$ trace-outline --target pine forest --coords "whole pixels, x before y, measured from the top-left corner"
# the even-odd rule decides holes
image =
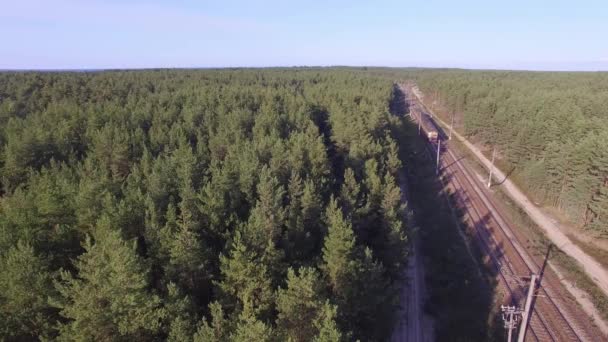
[[[392,80],[359,70],[323,69],[272,69],[264,70],[164,70],[92,72],[8,72],[0,74],[0,147],[1,157],[0,254],[0,336],[9,340],[47,339],[89,341],[169,340],[174,341],[294,341],[385,340],[390,335],[402,267],[406,261],[408,228],[404,225],[405,208],[398,183],[401,166],[396,140],[391,135],[397,123],[388,110],[393,88]]]
[[[396,321],[413,235],[421,231],[430,295],[427,311],[436,318],[438,336],[446,337],[466,325],[477,332],[454,340],[475,340],[484,334],[485,322],[468,317],[467,309],[491,316],[492,282],[477,274],[471,256],[454,230],[447,231],[447,216],[433,217],[435,209],[443,206],[429,189],[435,189],[434,160],[426,167],[413,142],[417,131],[408,125],[396,83],[414,80],[424,95],[424,103],[448,123],[454,113],[455,129],[487,152],[496,149],[497,165],[539,205],[551,208],[580,228],[606,238],[608,230],[608,74],[329,67],[325,68],[174,69],[38,72],[0,72],[0,341],[91,341],[389,341]],[[414,198],[407,198],[403,185],[408,175],[416,175],[412,189]],[[467,308],[453,303],[466,303],[473,294],[489,294]],[[439,306],[452,300],[452,311]],[[457,317],[462,326],[450,323]]]

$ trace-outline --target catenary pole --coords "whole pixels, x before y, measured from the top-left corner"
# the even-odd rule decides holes
[[[437,147],[437,151],[436,168],[436,173],[438,176],[439,172],[439,166],[440,158],[441,140],[439,139],[436,141],[438,142]]]
[[[524,342],[526,332],[529,319],[530,311],[534,293],[536,286],[536,280],[537,274],[532,274],[530,284],[523,314],[522,315],[522,320],[519,332],[518,338],[518,342]]]
[[[492,175],[494,167],[495,156],[496,148],[494,148],[493,151],[492,155],[492,159],[490,168],[488,180],[487,185],[488,188],[490,188],[492,183]]]
[[[512,311],[508,313],[508,319],[510,327],[508,330],[508,337],[507,341],[510,342],[512,341],[513,322],[514,318],[513,315],[513,311]]]
[[[454,112],[452,113],[451,122],[449,136],[449,140],[453,139],[452,138],[452,132],[453,128],[454,120],[455,113]]]

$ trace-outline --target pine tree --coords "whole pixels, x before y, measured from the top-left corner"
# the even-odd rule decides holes
[[[320,311],[317,319],[314,324],[317,330],[319,331],[317,336],[314,337],[313,342],[339,342],[343,340],[343,336],[336,323],[337,312],[337,308],[329,303],[329,301],[326,301]]]
[[[88,236],[83,246],[86,252],[79,257],[75,265],[78,271],[77,278],[67,271],[61,271],[61,280],[55,284],[60,296],[52,302],[61,309],[61,315],[68,320],[60,326],[60,340],[116,340],[149,338],[158,332],[164,312],[160,305],[160,299],[148,291],[147,269],[135,251],[136,246],[123,241],[119,233],[108,226],[107,219],[102,219],[96,230],[95,241]]]
[[[323,196],[327,196],[329,191],[329,187],[334,181],[331,177],[331,171],[330,162],[327,149],[323,142],[323,136],[314,133],[311,126],[307,133],[307,137],[310,142],[305,144],[305,148],[307,149],[307,160],[310,165],[310,179],[315,183],[315,187]],[[339,164],[339,161],[335,160],[335,164]],[[341,166],[337,165],[335,166],[339,167]]]
[[[370,159],[365,162],[365,185],[367,189],[368,194],[367,201],[367,205],[371,210],[375,210],[380,207],[381,200],[383,196],[382,193],[383,188],[382,184],[382,180],[378,172],[378,162],[374,159]]]
[[[407,241],[404,224],[405,216],[405,207],[401,202],[401,191],[391,174],[388,171],[384,178],[384,194],[381,205],[382,215],[382,233],[374,247],[382,263],[393,277],[397,277],[406,260],[407,248]]]
[[[565,146],[570,146],[573,144],[566,144],[563,146],[555,142],[553,142],[548,145],[543,158],[547,160],[546,164],[547,182],[546,180],[547,188],[547,195],[552,202],[551,205],[558,205],[561,196],[565,188],[566,180],[566,171],[567,163],[564,163]]]
[[[225,162],[223,167],[216,165],[211,166],[211,179],[202,187],[198,196],[199,200],[199,209],[201,216],[201,223],[205,228],[203,235],[204,240],[209,243],[214,250],[218,251],[222,250],[229,235],[236,224],[243,215],[249,208],[243,201],[242,195],[238,187],[238,175],[230,163]]]
[[[593,176],[589,172],[589,166],[590,162],[593,158],[592,151],[590,146],[593,146],[592,136],[589,136],[584,139],[577,142],[571,151],[566,168],[566,179],[564,191],[562,197],[563,202],[561,208],[571,217],[575,217],[582,221],[581,227],[584,223],[584,216],[588,201],[592,195],[594,186]]]
[[[384,340],[388,339],[392,326],[392,315],[397,309],[397,293],[391,288],[391,284],[385,275],[386,271],[382,264],[374,259],[372,251],[366,247],[358,258],[358,266],[355,278],[356,280],[352,286],[354,294],[348,304],[343,310],[343,320],[356,337],[362,340]]]
[[[78,192],[75,196],[75,208],[78,226],[85,228],[83,231],[89,233],[94,226],[97,220],[100,216],[103,209],[102,204],[102,199],[108,195],[111,191],[110,180],[104,172],[96,167],[92,159],[88,159],[84,161],[82,168],[78,170],[78,176],[80,180],[78,186]]]
[[[227,341],[231,330],[229,322],[224,316],[224,312],[221,305],[217,302],[211,302],[209,306],[211,321],[206,318],[203,319],[198,330],[194,336],[194,342],[220,342]]]
[[[247,227],[247,238],[255,248],[259,246],[265,247],[268,241],[276,243],[280,240],[285,222],[285,210],[283,207],[283,203],[285,192],[283,188],[276,177],[272,176],[268,168],[264,167],[261,172],[260,177],[260,181],[257,187],[258,196],[259,198],[255,206],[252,210]]]
[[[590,227],[598,231],[602,234],[607,235],[606,227],[608,223],[608,177],[607,179],[597,192],[592,198],[587,208],[592,212],[593,216]]]
[[[286,340],[295,341],[311,341],[318,332],[318,328],[313,324],[323,309],[323,303],[320,292],[321,292],[319,277],[315,269],[311,268],[300,268],[298,275],[291,267],[287,274],[287,289],[279,288],[277,296],[277,307],[278,313],[277,328]]]
[[[176,223],[176,228],[167,241],[169,248],[169,263],[167,266],[167,272],[172,279],[176,280],[181,287],[185,289],[198,300],[205,298],[209,289],[209,281],[211,278],[209,257],[201,238],[198,232],[199,228],[193,217],[192,213],[188,207],[185,198],[180,204],[180,215]]]
[[[182,317],[178,316],[170,322],[170,329],[166,340],[170,342],[178,342],[191,341],[193,340],[193,336],[191,323]]]
[[[374,159],[368,159],[365,163],[365,175],[364,184],[366,192],[365,200],[363,202],[363,206],[359,211],[355,227],[355,231],[359,240],[369,242],[375,244],[383,238],[382,229],[382,200],[384,196],[384,187],[382,179],[378,173],[378,162]]]
[[[586,223],[589,223],[590,228],[596,229],[603,234],[607,234],[608,232],[601,227],[608,227],[608,151],[601,146],[608,138],[608,133],[604,132],[604,134],[597,136],[593,150],[593,155],[590,161],[589,173],[594,180],[596,190],[588,201],[586,217]]]
[[[304,184],[303,194],[301,200],[301,210],[302,220],[305,231],[305,239],[301,243],[303,254],[303,259],[310,260],[315,256],[320,254],[322,246],[322,241],[323,231],[321,227],[322,199],[313,182],[307,179]]]
[[[284,237],[283,248],[288,262],[294,263],[304,259],[303,256],[305,252],[301,245],[306,240],[305,229],[302,214],[302,205],[301,201],[303,193],[303,186],[301,177],[293,171],[288,186],[288,195],[289,203],[287,213],[287,229]]]
[[[288,196],[289,204],[287,214],[287,218],[288,232],[292,232],[296,233],[301,230],[303,224],[301,214],[301,198],[303,194],[303,185],[302,178],[296,172],[292,172],[289,182],[288,187]]]
[[[351,217],[356,220],[356,211],[360,206],[360,196],[361,190],[359,185],[356,180],[354,172],[351,168],[347,168],[344,173],[344,181],[340,190],[340,202],[345,213],[346,217]]]
[[[284,252],[278,248],[283,238],[283,232],[286,222],[286,215],[283,207],[283,203],[285,192],[283,188],[279,183],[277,178],[271,175],[270,170],[265,167],[261,171],[260,181],[257,188],[259,198],[251,212],[248,222],[244,227],[243,240],[251,251],[259,256],[259,261],[264,264],[272,280],[275,285],[284,278],[285,268],[283,264]]]
[[[245,245],[238,231],[230,248],[229,256],[220,256],[220,268],[222,277],[221,281],[216,283],[220,294],[222,306],[232,313],[240,313],[247,305],[256,316],[264,316],[268,314],[273,304],[273,296],[271,284],[271,279],[265,264],[261,262],[258,256]]]
[[[252,341],[267,342],[271,341],[274,334],[271,326],[257,319],[250,310],[243,310],[238,320],[235,331],[230,337],[230,342],[248,342]]]
[[[114,179],[122,180],[128,175],[130,167],[131,150],[131,146],[128,135],[128,128],[115,126],[109,124],[92,133],[93,145],[92,153],[100,164],[100,167],[110,173]]]
[[[401,169],[402,165],[401,161],[399,157],[399,149],[397,144],[395,140],[388,134],[384,137],[387,142],[385,164],[386,162],[386,169],[393,177],[397,177],[400,169]]]
[[[159,219],[154,216],[154,219],[150,218],[147,223],[149,227],[153,226],[154,231],[148,231],[147,234],[149,237],[154,239],[153,243],[157,244],[156,248],[158,248],[157,255],[162,263],[168,263],[175,239],[175,234],[180,228],[178,222],[177,209],[172,200],[168,205],[164,216],[165,220],[165,224],[159,229],[156,227],[158,223]],[[148,201],[149,205],[153,206],[153,201]],[[149,212],[155,212],[155,210],[150,210]]]
[[[333,293],[339,297],[347,298],[351,289],[351,283],[356,270],[355,255],[355,239],[351,224],[344,218],[336,200],[332,198],[326,212],[326,218],[328,226],[328,232],[324,242],[323,253],[323,269],[325,274],[328,278],[330,287]]]
[[[46,298],[55,295],[52,286],[51,275],[44,257],[36,254],[32,246],[20,242],[0,255],[0,308],[0,336],[9,340],[32,340],[38,338],[51,338],[54,334],[53,323],[58,318],[57,310],[49,306]]]
[[[165,320],[169,323],[164,325],[165,329],[168,326],[167,340],[172,342],[191,341],[195,332],[194,319],[196,316],[196,310],[189,296],[183,295],[176,284],[170,282],[167,288],[167,297],[163,300],[166,313]]]

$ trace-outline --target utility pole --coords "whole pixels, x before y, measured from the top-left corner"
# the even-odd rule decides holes
[[[494,165],[496,148],[494,147],[492,155],[492,159],[490,168],[488,180],[487,187],[490,188],[491,186],[492,180],[492,176]]]
[[[419,111],[418,120],[418,132],[420,136],[421,130],[421,122],[422,118],[421,117],[422,113],[420,112]]]
[[[508,335],[507,342],[511,342],[512,338],[513,330],[517,329],[517,324],[519,321],[522,310],[514,306],[507,306],[501,305],[502,317],[504,324],[505,329],[507,329]]]
[[[524,310],[522,316],[522,321],[519,332],[518,342],[524,342],[527,327],[529,320],[530,311],[534,293],[536,286],[536,280],[537,274],[532,274],[529,288]]]
[[[454,120],[455,113],[454,112],[452,113],[451,122],[449,136],[449,140],[451,140],[452,136],[452,132],[453,128]]]
[[[438,176],[439,172],[439,169],[440,155],[441,141],[438,137],[437,143],[438,141],[437,147],[437,151],[436,168],[436,173]]]

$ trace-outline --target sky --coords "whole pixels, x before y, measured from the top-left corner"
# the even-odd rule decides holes
[[[177,0],[44,0],[0,0],[0,69],[60,69],[253,67],[278,66],[329,66],[334,65],[416,67],[451,67],[485,69],[571,70],[608,70],[608,1],[482,0],[439,1],[435,0],[364,1],[352,0],[262,1],[248,0],[185,1]]]

